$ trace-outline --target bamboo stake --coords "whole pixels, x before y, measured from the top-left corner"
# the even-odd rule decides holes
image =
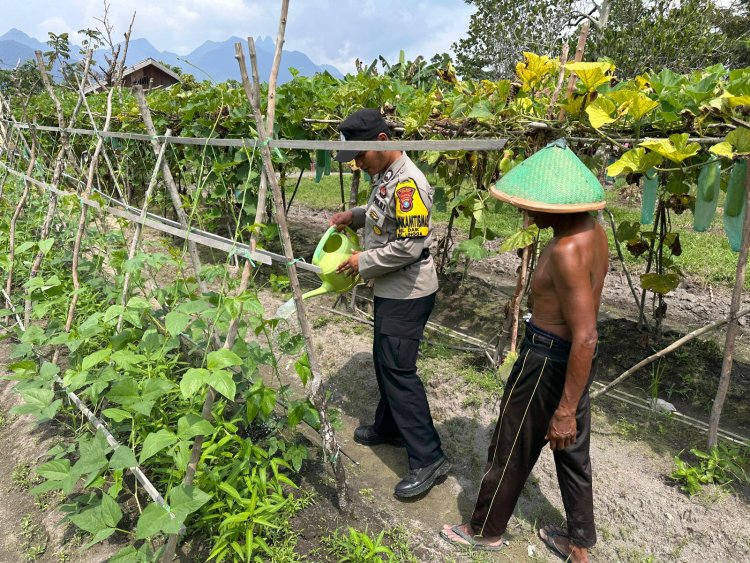
[[[15,208],[14,213],[11,219],[8,236],[9,244],[8,269],[5,287],[7,307],[13,307],[10,299],[10,295],[12,291],[15,251],[15,234],[17,221],[21,214],[25,206],[28,196],[30,188],[30,183],[24,179],[24,189],[20,198]],[[32,146],[31,153],[27,170],[27,175],[31,175],[36,162],[36,153],[37,147],[36,138],[32,135]]]
[[[145,219],[153,190],[156,184],[159,172],[166,147],[165,143],[161,148],[156,164],[153,170],[151,178],[144,197],[144,201],[139,220],[135,226],[135,230],[128,253],[128,260],[134,259],[140,240],[143,227],[143,223]],[[131,276],[130,272],[126,272],[123,284],[121,299],[121,304],[123,307],[127,304]],[[124,312],[119,315],[117,326],[117,333],[121,331],[124,316]],[[166,136],[171,133],[171,129],[167,129]]]
[[[590,21],[586,20],[582,25],[578,40],[576,52],[574,56],[574,62],[581,62],[583,59],[585,44],[588,37],[590,26]],[[575,73],[571,73],[568,80],[567,89],[567,97],[571,96],[575,86],[576,78]],[[561,109],[558,115],[559,120],[563,119],[565,115],[565,111]]]
[[[59,185],[63,171],[66,157],[70,149],[69,136],[65,129],[65,119],[61,103],[55,92],[43,61],[41,51],[35,51],[39,70],[48,93],[54,102],[61,131],[62,145],[57,155],[51,184],[55,187]],[[49,234],[57,206],[57,196],[50,192],[47,212],[39,236],[39,240],[45,240]],[[44,255],[40,248],[30,269],[29,279],[33,279],[38,274]],[[31,314],[31,298],[26,297],[24,307],[24,324],[28,326]],[[79,95],[78,101],[72,113],[69,127],[74,124],[82,102]],[[84,75],[88,74],[92,53],[90,48],[86,54],[84,68]]]
[[[558,78],[556,86],[551,97],[547,113],[547,119],[552,119],[554,116],[554,111],[564,80],[565,70],[564,65],[566,64],[569,51],[569,46],[567,41],[563,43],[560,60],[560,66]]]
[[[190,223],[182,205],[178,190],[167,161],[163,159],[161,168],[163,178],[167,187],[178,221],[185,229],[189,229]],[[146,99],[142,88],[138,86],[134,90],[144,124],[148,133],[151,137],[151,144],[155,155],[158,155],[163,148],[157,138],[157,133],[152,119],[151,112]],[[194,241],[187,240],[187,245],[190,258],[200,290],[204,294],[207,290],[205,283],[200,276],[201,268],[201,262],[198,250]]]
[[[350,192],[348,210],[356,207],[359,188],[361,176],[361,170],[357,169],[353,170]]]
[[[257,80],[251,89],[241,43],[235,43],[235,49],[242,76],[243,85],[253,107],[261,148],[264,168],[271,184],[278,223],[285,255],[288,260],[288,272],[296,306],[297,317],[304,340],[312,376],[308,396],[320,415],[320,433],[327,458],[332,467],[336,481],[339,507],[341,511],[347,510],[349,504],[347,490],[346,473],[339,454],[339,447],[326,410],[326,399],[319,365],[316,357],[311,328],[305,311],[286,218],[281,195],[281,190],[274,173],[271,153],[267,143],[269,138],[266,132],[260,111]],[[252,63],[255,68],[255,47],[252,38],[247,38]],[[254,75],[258,74],[254,69]]]
[[[591,394],[591,400],[606,393],[623,382],[636,372],[644,367],[665,356],[689,342],[704,334],[718,329],[729,322],[750,314],[750,309],[745,309],[730,316],[705,326],[690,333],[682,337],[663,349],[642,360],[621,374],[616,378]]]
[[[624,256],[622,252],[620,242],[616,233],[616,226],[614,217],[612,213],[608,208],[606,210],[609,216],[612,233],[617,253],[624,271],[628,284],[637,306],[641,311],[641,301],[634,286],[630,273],[625,263]],[[650,327],[644,315],[642,318],[645,328],[650,332]]]
[[[717,391],[712,407],[709,422],[709,431],[707,444],[709,449],[716,445],[720,418],[723,406],[729,386],[736,338],[739,331],[739,324],[735,315],[741,304],[748,258],[748,250],[750,246],[750,158],[746,158],[745,201],[742,242],[738,256],[735,285],[733,291],[725,342],[724,355]]]

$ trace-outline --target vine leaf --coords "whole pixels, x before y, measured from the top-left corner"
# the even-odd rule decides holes
[[[117,502],[108,495],[104,493],[101,502],[97,505],[87,509],[79,513],[68,516],[69,520],[78,527],[88,532],[92,535],[92,539],[86,546],[89,547],[104,540],[113,534],[116,530],[116,526],[122,518],[123,514]]]
[[[210,352],[207,357],[207,366],[209,370],[219,370],[226,367],[238,366],[242,364],[242,359],[235,353],[228,349],[224,348],[216,351]]]
[[[225,370],[211,370],[209,380],[210,385],[218,392],[231,401],[234,400],[236,393],[236,385],[232,377],[231,373]]]
[[[640,276],[641,284],[642,288],[659,294],[664,295],[672,291],[678,287],[679,283],[679,275],[674,273],[664,274],[647,273]]]
[[[149,434],[144,441],[139,459],[141,464],[161,451],[166,448],[177,442],[178,438],[174,433],[166,429],[162,429],[160,430]]]
[[[170,335],[177,336],[183,332],[190,322],[190,318],[187,314],[177,311],[170,311],[165,317],[165,326]]]
[[[210,374],[209,370],[201,368],[190,368],[183,375],[180,384],[180,388],[182,396],[187,399],[197,393],[204,384],[208,383]]]
[[[694,142],[692,143],[687,142],[690,134],[686,133],[670,135],[669,139],[651,139],[641,142],[639,146],[647,148],[676,163],[680,163],[686,159],[698,153],[700,149],[700,145]]]
[[[637,147],[626,152],[620,159],[616,161],[607,168],[607,172],[608,176],[612,177],[625,174],[638,173],[644,173],[651,168],[659,165],[663,159],[661,155],[655,152],[650,152],[641,147]]]
[[[616,109],[614,102],[604,96],[600,96],[587,106],[585,110],[589,118],[591,125],[596,129],[600,129],[604,126],[617,121],[617,118],[611,117]]]
[[[592,91],[601,85],[609,83],[612,77],[606,73],[613,72],[615,68],[614,64],[603,62],[574,62],[568,63],[564,67],[569,71],[575,73],[584,86],[587,91]]]

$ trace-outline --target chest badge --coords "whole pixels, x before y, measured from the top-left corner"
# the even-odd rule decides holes
[[[369,215],[372,220],[376,222],[379,221],[379,217],[378,213],[374,210],[370,210]]]
[[[384,199],[386,198],[387,194],[387,188],[385,185],[381,185],[379,188],[379,196]]]
[[[376,225],[374,225],[373,228],[373,232],[377,235],[379,236],[382,235],[382,229],[380,228]]]
[[[415,190],[414,188],[406,187],[402,187],[396,192],[399,202],[399,206],[401,211],[406,212],[410,211],[413,207],[413,198]]]
[[[394,174],[393,170],[387,170],[383,177],[383,182],[386,183],[388,182],[393,178]]]

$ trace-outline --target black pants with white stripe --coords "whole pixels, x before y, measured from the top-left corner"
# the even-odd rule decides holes
[[[503,535],[527,479],[547,441],[545,437],[549,424],[562,396],[571,344],[528,323],[520,353],[506,385],[501,403],[501,411],[488,452],[488,460],[473,514],[470,521],[475,534],[490,537]],[[590,435],[590,407],[588,385],[578,405],[576,416],[577,430],[576,442],[567,448],[553,451],[556,469],[567,520],[568,533],[571,541],[581,547],[592,547],[596,541],[593,508],[591,460],[589,455]],[[592,366],[590,384],[595,371]]]
[[[440,439],[433,423],[424,387],[417,374],[416,367],[419,345],[428,318],[434,306],[436,294],[414,299],[393,299],[374,297],[374,331],[373,356],[380,397],[374,421],[374,429],[383,436],[393,436],[400,433],[404,439],[409,459],[409,468],[421,468],[431,464],[443,456]]]

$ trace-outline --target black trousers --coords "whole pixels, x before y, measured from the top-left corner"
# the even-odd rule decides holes
[[[380,397],[375,416],[374,427],[379,434],[386,436],[401,434],[406,444],[410,468],[424,467],[442,457],[441,443],[432,419],[424,387],[416,372],[416,364],[419,346],[426,323],[435,303],[435,294],[419,298],[402,300],[374,297],[374,331],[373,356]]]
[[[527,323],[526,334],[518,359],[514,365],[502,398],[500,415],[488,451],[488,459],[471,522],[474,532],[481,536],[498,536],[504,533],[525,483],[543,448],[547,443],[545,437],[550,420],[561,399],[571,344]],[[567,448],[554,451],[554,459],[571,541],[581,547],[592,547],[596,541],[593,510],[592,473],[589,451],[590,441],[590,407],[588,385],[578,405],[576,416],[577,430],[576,442]],[[596,371],[592,368],[589,386]]]

